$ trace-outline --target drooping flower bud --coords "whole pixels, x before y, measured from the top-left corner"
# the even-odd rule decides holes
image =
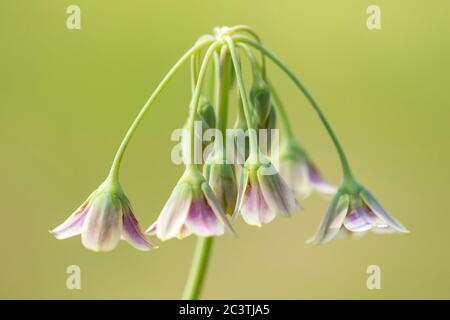
[[[239,96],[239,112],[236,121],[234,125],[234,132],[236,151],[236,155],[238,159],[237,163],[243,164],[248,157],[249,153],[249,143],[248,128],[245,116],[243,111],[243,107],[241,98]]]
[[[300,196],[304,198],[308,196],[313,190],[326,195],[330,195],[336,192],[336,187],[330,184],[323,179],[319,171],[310,159],[306,152],[294,138],[287,138],[282,146],[280,154],[280,172],[290,187]]]
[[[221,152],[215,155],[211,154],[206,163],[203,169],[204,175],[215,194],[224,212],[229,215],[232,216],[234,212],[237,198],[237,184],[234,164],[228,163]]]
[[[257,126],[263,127],[266,123],[272,108],[271,103],[271,97],[270,90],[268,84],[264,80],[260,78],[261,79],[255,79],[252,85],[250,93],[250,98],[253,105],[254,115]]]
[[[209,129],[217,127],[216,126],[216,117],[214,108],[210,102],[203,96],[201,96],[197,111],[197,117],[199,121],[202,121],[202,131],[204,132]]]

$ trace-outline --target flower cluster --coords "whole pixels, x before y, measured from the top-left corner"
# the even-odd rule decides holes
[[[117,152],[107,179],[67,220],[51,232],[58,240],[80,235],[84,246],[95,251],[109,251],[116,247],[120,239],[124,239],[137,249],[148,250],[155,248],[146,238],[118,181],[119,170],[123,155],[129,142],[146,111],[183,63],[191,60],[191,82],[192,94],[189,104],[189,112],[185,127],[189,132],[184,141],[183,154],[186,163],[184,173],[174,188],[159,216],[146,231],[147,235],[155,236],[164,241],[173,238],[181,239],[190,235],[202,237],[220,236],[226,232],[235,233],[230,219],[240,216],[248,225],[261,226],[270,222],[278,215],[284,217],[290,216],[301,208],[296,196],[304,199],[314,191],[331,197],[331,204],[316,234],[309,242],[318,244],[327,242],[339,235],[351,233],[361,234],[369,230],[379,233],[396,232],[407,232],[405,228],[383,208],[369,191],[354,178],[342,147],[330,125],[315,101],[297,77],[270,51],[264,47],[255,32],[246,26],[216,28],[214,35],[203,36],[195,44],[172,68],[149,99],[129,129]],[[266,58],[270,59],[285,72],[304,94],[321,119],[337,150],[343,170],[343,179],[338,188],[327,182],[322,176],[306,150],[294,136],[285,108],[268,78],[266,68]],[[247,131],[244,142],[230,157],[223,141],[216,137],[204,164],[193,161],[195,140],[202,138],[196,132],[194,122],[200,122],[202,130],[215,129],[222,133],[228,129],[230,109],[229,97],[234,88],[238,93],[237,110],[233,128]],[[264,140],[260,134],[276,130],[278,120],[284,130],[283,141],[279,155],[275,148],[277,141],[269,133]],[[244,62],[249,62],[252,78],[251,85],[244,83]],[[209,87],[216,90],[205,90],[204,82],[211,80]],[[231,161],[239,156],[243,157],[245,162]],[[280,158],[280,174],[274,164]],[[263,54],[261,59],[255,54],[255,50]],[[224,134],[225,139],[237,139]],[[201,149],[208,146],[202,140]],[[213,73],[211,77],[207,76],[208,71]]]

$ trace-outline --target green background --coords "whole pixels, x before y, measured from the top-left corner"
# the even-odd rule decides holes
[[[339,298],[450,298],[449,211],[449,163],[450,41],[450,1],[374,1],[177,1],[173,0],[131,1],[12,1],[0,0],[0,113],[1,169],[0,298],[138,298],[178,298],[183,288],[195,242],[194,237],[162,243],[157,251],[142,253],[123,242],[112,253],[94,253],[82,248],[79,237],[57,242],[47,231],[60,223],[103,181],[121,137],[157,83],[179,57],[197,38],[217,25],[249,24],[258,31],[266,45],[274,51],[302,78],[321,104],[346,149],[353,168],[358,177],[411,232],[407,235],[367,236],[357,240],[337,240],[323,246],[306,245],[305,240],[313,234],[327,205],[321,197],[314,196],[302,202],[307,209],[290,219],[278,219],[263,228],[249,227],[240,220],[236,226],[240,238],[225,235],[216,241],[203,298],[285,298],[292,299]],[[170,162],[171,132],[182,125],[187,114],[189,94],[189,69],[183,68],[148,114],[124,157],[121,181],[142,225],[147,228],[156,218],[183,170]],[[299,138],[306,146],[326,177],[334,183],[339,181],[339,164],[330,140],[306,101],[284,75],[270,64],[269,74],[281,92]],[[366,7],[378,3],[382,12],[382,31],[369,31],[366,26]],[[70,3],[81,6],[82,30],[66,29],[66,8]],[[73,264],[81,266],[82,290],[66,290],[66,268]],[[381,290],[368,290],[366,268],[373,263],[381,268]]]

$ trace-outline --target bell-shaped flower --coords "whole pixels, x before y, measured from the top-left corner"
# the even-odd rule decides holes
[[[133,212],[129,201],[118,183],[112,183],[107,179],[98,189],[94,191],[82,205],[64,222],[50,232],[58,239],[64,239],[81,234],[82,243],[85,247],[94,251],[109,251],[115,248],[121,238],[129,242],[131,245],[140,250],[149,250],[155,248],[145,237]]]
[[[199,169],[193,166],[189,166],[173,190],[158,219],[146,231],[148,234],[155,235],[162,240],[166,240],[176,237],[181,239],[192,234],[204,237],[222,235],[226,229],[234,234],[234,231],[213,191],[199,170]]]
[[[215,194],[225,214],[232,216],[235,210],[238,190],[236,178],[235,167],[233,163],[228,163],[222,152],[219,151],[211,154],[208,158],[203,168],[204,175]]]
[[[341,187],[334,196],[328,209],[314,237],[307,241],[310,243],[317,244],[323,244],[335,238],[350,234],[361,235],[365,232],[370,230],[375,233],[407,233],[408,231],[405,227],[383,208],[373,195],[364,186],[358,185],[354,190],[350,191],[345,187]]]
[[[241,174],[240,189],[236,207],[235,216],[239,213],[247,224],[252,225],[261,226],[270,222],[274,219],[277,214],[283,216],[290,216],[292,213],[301,208],[294,195],[270,161],[263,156],[259,156],[259,160],[253,161],[254,157],[250,156],[242,169]]]
[[[280,172],[292,190],[301,197],[304,198],[311,194],[312,190],[326,195],[330,195],[336,193],[336,187],[324,180],[318,170],[302,147],[292,138],[287,138],[282,147],[280,153]]]

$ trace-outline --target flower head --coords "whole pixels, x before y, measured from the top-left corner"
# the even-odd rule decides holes
[[[252,225],[261,226],[270,222],[274,219],[277,214],[284,216],[288,216],[301,207],[290,189],[267,158],[266,161],[253,163],[249,158],[242,169],[241,175],[240,188],[235,215],[240,211],[241,216],[247,224]]]
[[[322,194],[328,195],[336,193],[336,187],[330,184],[324,180],[318,170],[302,147],[292,138],[288,138],[285,142],[282,148],[280,158],[281,159],[280,168],[281,173],[290,187],[301,197],[307,197],[312,191],[316,191]]]
[[[130,203],[120,186],[107,180],[96,190],[87,199],[67,220],[50,232],[58,239],[64,239],[81,234],[82,242],[85,247],[94,251],[110,251],[115,248],[121,238],[129,242],[131,245],[140,250],[149,250],[155,248],[145,237],[140,228],[139,224],[132,211]]]
[[[375,233],[396,233],[394,232],[405,233],[409,231],[383,208],[376,199],[367,189],[360,185],[358,185],[355,190],[349,191],[344,187],[341,187],[334,196],[328,209],[314,237],[307,242],[318,244],[322,244],[327,242],[338,236],[343,236],[347,234],[352,234],[361,235],[365,232],[371,230]]]
[[[213,191],[199,170],[195,167],[188,167],[183,175],[173,190],[171,195],[157,220],[145,231],[151,235],[155,235],[162,240],[167,240],[171,238],[176,237],[180,239],[193,234],[204,237],[222,235],[226,229],[234,234],[234,230],[226,217]]]

